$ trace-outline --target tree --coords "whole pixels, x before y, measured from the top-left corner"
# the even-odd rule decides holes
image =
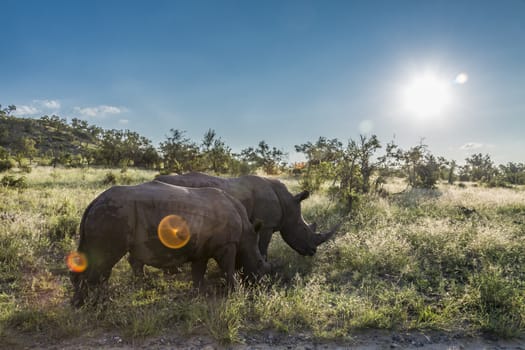
[[[499,167],[501,175],[502,180],[508,184],[517,185],[521,185],[525,184],[525,163],[516,163],[510,162],[505,165],[500,165]]]
[[[392,142],[387,148],[387,155],[385,156],[388,160],[390,166],[398,166],[402,172],[406,177],[409,186],[415,188],[425,188],[430,189],[435,187],[440,177],[441,170],[445,161],[443,157],[436,157],[429,151],[428,146],[421,142],[417,145],[406,150],[400,148]]]
[[[373,175],[384,161],[379,158],[374,161],[373,156],[381,146],[377,136],[373,135],[369,137],[360,134],[359,141],[349,140],[345,149],[338,139],[328,139],[322,136],[314,143],[309,142],[304,144],[295,146],[296,151],[304,153],[307,159],[306,171],[301,180],[301,186],[307,190],[318,190],[323,182],[332,181],[330,190],[333,195],[344,203],[351,210],[355,197],[371,192],[371,180]]]
[[[449,167],[448,173],[447,177],[447,180],[448,184],[452,185],[454,183],[455,177],[455,170],[457,166],[455,159],[448,163]]]
[[[202,151],[203,165],[206,170],[211,170],[216,173],[223,173],[227,172],[232,158],[231,149],[227,146],[225,144],[220,137],[217,137],[215,130],[209,129],[205,134],[202,143],[201,147]]]
[[[160,162],[160,157],[155,147],[149,143],[147,144],[143,143],[141,153],[139,159],[135,161],[135,166],[142,166],[148,168],[156,168]]]
[[[14,157],[17,162],[19,167],[22,167],[22,162],[24,158],[29,158],[31,164],[34,156],[37,154],[37,149],[35,148],[36,142],[32,139],[27,137],[23,137],[16,142],[14,146],[14,153],[15,157]]]
[[[55,129],[56,132],[60,132],[64,130],[66,130],[70,128],[68,124],[67,125],[67,120],[56,115],[48,116],[49,115],[45,115],[41,117],[40,118],[40,123],[48,128]]]
[[[99,149],[94,158],[104,164],[114,166],[121,166],[125,167],[133,165],[150,167],[154,167],[159,161],[158,155],[150,140],[141,136],[137,133],[129,130],[119,130],[112,129],[103,132]]]
[[[463,176],[468,178],[469,181],[477,181],[481,182],[488,183],[497,175],[497,169],[495,167],[493,162],[488,154],[484,155],[480,153],[477,153],[465,159],[466,163],[462,171]]]
[[[72,118],[71,123],[71,127],[75,130],[77,130],[83,132],[87,132],[89,127],[89,123],[87,121],[76,118]]]
[[[322,183],[323,183],[328,179],[333,179],[335,174],[335,169],[337,164],[341,159],[343,151],[342,148],[342,143],[336,138],[330,140],[325,137],[320,137],[315,143],[309,142],[299,145],[295,145],[295,149],[296,151],[304,154],[307,160],[304,173],[300,181],[301,186],[304,190],[315,191],[319,189]]]
[[[160,143],[160,148],[165,166],[165,168],[178,173],[194,170],[195,165],[199,161],[200,155],[197,145],[188,138],[184,136],[185,132],[177,129],[170,129],[171,135],[167,136],[167,140]]]
[[[123,144],[124,134],[122,130],[111,129],[113,130],[107,130],[103,132],[99,150],[98,149],[97,157],[98,161],[106,165],[111,166],[125,165],[120,163],[123,159],[124,151]]]
[[[369,139],[365,135],[360,135],[359,143],[349,142],[349,152],[355,152],[359,167],[361,178],[361,193],[370,193],[370,180],[372,175],[380,164],[381,160],[377,161],[373,161],[372,158],[376,151],[382,147],[376,135],[372,135]]]
[[[103,135],[104,131],[103,129],[99,127],[94,125],[91,125],[88,127],[88,131],[91,136],[95,139],[100,139]]]
[[[346,148],[342,154],[342,159],[338,164],[335,178],[338,185],[332,186],[332,191],[336,192],[338,197],[345,203],[350,210],[353,206],[354,200],[361,195],[370,193],[371,188],[370,183],[371,176],[378,168],[382,161],[381,159],[373,161],[372,158],[375,153],[381,146],[375,134],[370,137],[360,135],[359,141],[349,140]]]
[[[3,109],[1,103],[0,106],[0,118],[6,118],[10,116],[10,114],[16,110],[16,106],[14,105],[9,105],[8,107],[4,108]]]
[[[270,148],[270,146],[263,140],[259,142],[257,149],[250,147],[241,151],[241,157],[243,160],[251,163],[258,167],[262,168],[266,174],[277,174],[280,169],[283,165],[283,162],[286,156],[284,152],[280,150],[275,147]]]

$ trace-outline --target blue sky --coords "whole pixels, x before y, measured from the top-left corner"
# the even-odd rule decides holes
[[[435,154],[462,161],[471,153],[489,153],[497,163],[525,160],[525,0],[480,1],[108,1],[51,1],[0,0],[2,17],[0,67],[0,104],[17,104],[19,116],[34,117],[54,113],[71,120],[74,116],[104,127],[134,130],[156,142],[163,141],[171,128],[186,130],[188,136],[199,142],[207,129],[212,128],[236,151],[264,140],[289,153],[291,161],[301,158],[294,153],[294,145],[316,140],[320,135],[345,141],[362,133],[375,133],[384,144],[393,138],[403,147],[414,146],[422,138]],[[403,94],[414,81],[429,74],[446,85],[447,100],[431,115],[420,115],[418,110],[408,110]],[[461,72],[469,79],[461,84],[453,82]]]

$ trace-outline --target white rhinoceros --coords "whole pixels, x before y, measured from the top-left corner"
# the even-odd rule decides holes
[[[185,188],[157,181],[154,181],[134,186],[115,186],[102,193],[86,208],[81,221],[78,253],[83,254],[87,261],[87,268],[81,272],[71,272],[71,278],[75,291],[72,302],[76,306],[83,305],[90,286],[98,288],[106,283],[115,264],[128,252],[134,261],[160,268],[171,268],[190,261],[194,285],[198,287],[202,283],[207,263],[210,258],[215,259],[222,270],[226,273],[227,283],[231,287],[234,281],[234,272],[236,263],[243,267],[245,276],[259,276],[269,271],[269,266],[261,255],[257,245],[258,236],[249,220],[244,207],[238,200],[217,188]],[[176,215],[184,219],[189,229],[190,238],[186,245],[178,249],[169,248],[163,244],[159,238],[157,230],[162,219],[170,215]]]
[[[289,246],[302,255],[311,255],[315,254],[317,247],[335,234],[338,226],[325,233],[315,233],[316,225],[308,225],[304,220],[301,213],[301,201],[309,197],[309,191],[303,191],[293,196],[283,183],[279,180],[250,175],[233,178],[221,178],[197,172],[193,172],[182,175],[160,175],[155,180],[171,184],[188,187],[213,187],[221,189],[239,200],[244,206],[251,222],[262,220],[263,227],[259,232],[260,237],[259,248],[262,255],[266,257],[269,245],[273,232],[279,231],[283,239]]]

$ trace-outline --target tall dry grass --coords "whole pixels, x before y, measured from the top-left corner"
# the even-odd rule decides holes
[[[363,197],[354,213],[345,213],[323,193],[316,193],[303,203],[303,215],[309,221],[317,221],[322,230],[342,220],[343,224],[336,238],[320,246],[315,257],[302,257],[293,252],[276,233],[270,247],[269,256],[276,273],[253,286],[239,286],[233,293],[226,295],[219,269],[211,262],[208,277],[211,289],[206,297],[192,292],[188,267],[174,277],[149,267],[144,281],[134,279],[124,259],[115,266],[110,282],[111,302],[97,308],[74,310],[68,304],[72,292],[64,261],[65,254],[76,248],[80,218],[88,203],[113,182],[131,184],[150,180],[156,175],[152,171],[103,169],[65,169],[37,168],[27,175],[27,189],[0,188],[0,343],[16,346],[21,334],[56,339],[113,331],[130,341],[165,332],[181,334],[208,334],[225,343],[240,342],[247,333],[270,329],[286,333],[307,332],[322,338],[345,337],[362,328],[411,329],[432,329],[465,333],[488,332],[499,337],[523,334],[525,324],[525,190],[441,185],[435,190],[407,190],[403,182],[394,179],[387,186],[390,195],[385,198]],[[297,179],[287,178],[283,181],[294,192],[299,190]]]

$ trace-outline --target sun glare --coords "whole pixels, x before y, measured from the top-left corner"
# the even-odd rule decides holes
[[[449,85],[446,80],[438,78],[437,76],[431,73],[426,73],[413,79],[402,91],[402,101],[405,111],[416,117],[424,119],[440,116],[444,109],[449,104],[450,98],[450,90]]]
[[[87,267],[88,263],[85,254],[78,252],[74,251],[76,252],[71,252],[66,258],[66,264],[68,267],[70,271],[78,273],[85,271]]]
[[[468,75],[465,73],[461,73],[457,75],[454,81],[457,84],[465,84],[468,80]]]
[[[190,238],[190,231],[187,222],[181,217],[177,215],[168,215],[162,219],[158,226],[158,236],[161,242],[167,247],[173,249],[178,249],[183,247],[189,242]]]

